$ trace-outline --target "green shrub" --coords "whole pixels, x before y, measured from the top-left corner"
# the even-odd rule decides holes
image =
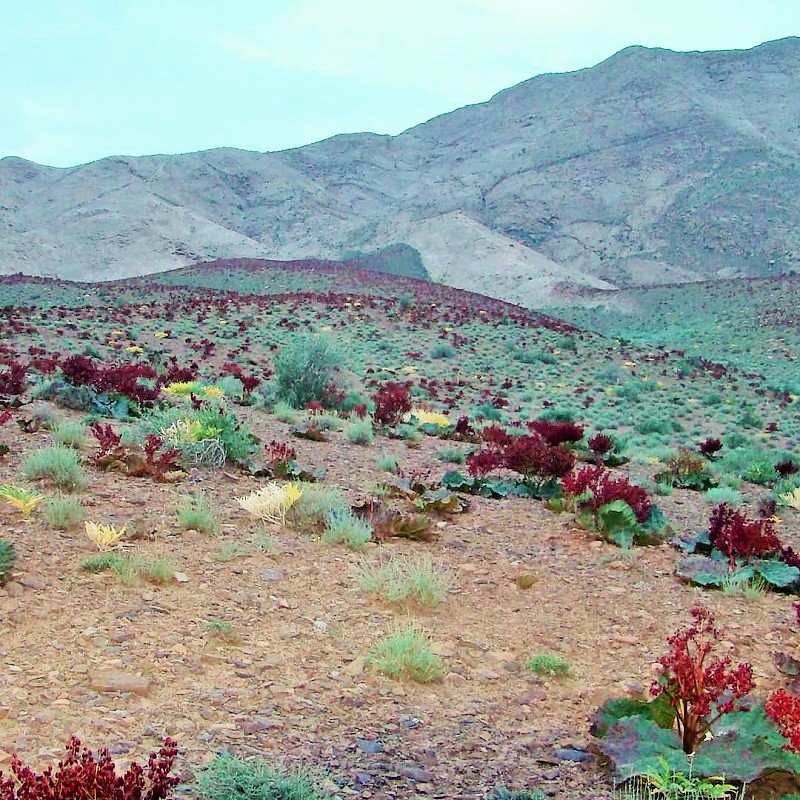
[[[546,800],[547,796],[543,791],[538,789],[534,790],[519,790],[515,791],[503,787],[493,790],[487,797],[487,800]]]
[[[393,629],[388,636],[372,649],[365,658],[365,663],[370,669],[395,679],[416,681],[424,683],[442,680],[446,671],[440,658],[432,652],[428,638],[416,624],[412,624]]]
[[[341,355],[328,336],[320,334],[299,337],[289,344],[283,347],[274,360],[276,392],[278,399],[286,402],[295,408],[305,408],[313,401],[324,401],[326,394],[326,389],[333,379],[334,373],[341,363]]]
[[[561,656],[556,654],[537,654],[527,661],[526,667],[537,675],[542,675],[556,677],[569,676],[571,673],[571,667],[568,661]]]
[[[176,511],[176,515],[179,526],[184,530],[195,530],[201,533],[212,535],[219,533],[220,525],[210,500],[204,492],[197,492],[191,495],[182,497],[179,502]]]
[[[42,514],[46,522],[55,528],[64,530],[76,527],[85,520],[86,512],[80,500],[58,495],[46,500],[42,507]]]
[[[372,527],[367,521],[357,518],[349,510],[334,510],[329,514],[325,530],[322,538],[330,544],[344,543],[350,550],[362,550],[372,537]]]
[[[466,453],[463,451],[456,448],[445,448],[436,454],[437,459],[446,463],[463,464],[466,458]]]
[[[392,453],[383,453],[377,460],[376,462],[378,469],[384,472],[395,473],[398,471],[399,467],[397,459]]]
[[[289,510],[286,518],[288,524],[297,529],[319,529],[327,523],[332,512],[343,512],[349,510],[349,504],[344,494],[336,487],[332,487],[311,483],[301,483],[302,495]]]
[[[272,412],[278,421],[288,424],[295,424],[298,420],[300,415],[296,409],[284,401],[280,401],[273,407]]]
[[[140,577],[154,583],[166,583],[174,579],[175,571],[173,566],[168,560],[161,558],[149,560],[134,555],[122,555],[106,552],[91,557],[81,562],[81,568],[89,572],[96,573],[107,570],[112,571],[123,583],[130,584]]]
[[[80,457],[76,451],[62,445],[55,445],[32,453],[23,464],[22,470],[25,477],[30,480],[45,480],[65,491],[78,491],[84,489],[89,485],[81,467]]]
[[[713,504],[719,504],[724,503],[733,507],[741,505],[743,499],[741,493],[732,488],[725,486],[721,486],[708,489],[704,494],[704,498],[709,502]]]
[[[443,342],[435,345],[431,353],[431,357],[434,359],[449,359],[456,355],[456,351],[452,346]]]
[[[345,435],[349,442],[360,445],[371,445],[374,441],[374,434],[372,420],[367,416],[362,419],[356,418],[350,422],[345,431]]]
[[[204,800],[324,800],[330,795],[320,787],[320,782],[307,772],[287,772],[275,770],[259,759],[239,760],[226,753],[217,757],[208,767],[200,772],[197,777],[197,785],[200,797]]]
[[[361,563],[356,574],[356,581],[366,591],[377,594],[392,603],[413,603],[426,608],[435,606],[444,601],[453,582],[453,576],[448,570],[434,564],[428,555],[413,560],[397,556],[386,562]]]
[[[86,445],[87,441],[86,429],[82,424],[73,421],[63,420],[56,424],[51,433],[54,443],[78,449]]]
[[[16,559],[16,553],[13,544],[7,540],[0,540],[0,587],[5,585],[11,577]]]

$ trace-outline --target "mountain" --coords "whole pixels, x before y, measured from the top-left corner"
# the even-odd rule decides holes
[[[742,51],[682,53],[631,46],[592,68],[564,74],[542,75],[501,92],[486,102],[453,111],[394,136],[352,133],[277,154],[223,149],[174,156],[114,157],[67,169],[42,166],[13,157],[0,160],[0,271],[101,280],[161,271],[197,261],[228,257],[295,258],[342,258],[403,244],[419,253],[419,268],[435,280],[533,306],[569,288],[603,289],[734,276],[780,274],[800,267],[800,40],[796,36]]]

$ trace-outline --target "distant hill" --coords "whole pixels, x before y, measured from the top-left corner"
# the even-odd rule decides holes
[[[0,272],[101,280],[161,271],[203,260],[236,257],[334,259],[383,251],[377,263],[515,302],[536,306],[571,288],[605,289],[740,275],[772,275],[800,268],[800,38],[787,38],[744,51],[679,53],[631,46],[589,70],[536,77],[497,94],[489,101],[445,114],[394,137],[371,134],[341,135],[309,146],[272,154],[223,149],[173,156],[115,157],[68,169],[45,167],[16,158],[0,159]]]

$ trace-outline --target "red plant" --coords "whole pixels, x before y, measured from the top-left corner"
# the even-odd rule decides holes
[[[765,712],[775,723],[784,737],[788,740],[785,749],[800,752],[800,697],[789,694],[786,690],[781,688],[769,697],[764,706]]]
[[[774,467],[775,471],[781,478],[785,478],[797,473],[800,469],[800,466],[790,458],[787,458],[777,463]]]
[[[121,436],[114,431],[110,423],[104,425],[98,422],[94,422],[90,427],[91,432],[98,442],[99,446],[94,455],[94,460],[97,461],[111,453],[116,448],[121,444]]]
[[[471,454],[465,460],[467,471],[471,477],[482,478],[502,465],[503,461],[499,452],[492,450],[482,450]]]
[[[366,404],[360,403],[353,406],[353,411],[359,419],[363,419],[367,416],[368,410]]]
[[[36,773],[15,754],[11,760],[11,775],[6,777],[0,770],[0,800],[164,800],[179,782],[178,777],[170,775],[177,753],[177,744],[167,737],[159,751],[149,754],[147,769],[133,761],[124,774],[118,776],[115,764],[107,749],[100,750],[97,758],[89,749],[83,748],[77,737],[72,737],[66,747],[67,755],[58,765],[55,771],[50,767],[40,774]]]
[[[165,451],[159,454],[158,451],[164,446],[164,441],[159,437],[155,435],[149,435],[145,441],[144,448],[147,463],[149,471],[156,479],[160,479],[166,472],[177,469],[177,463],[181,456],[181,449],[173,448]]]
[[[620,499],[628,504],[633,511],[639,524],[645,522],[651,514],[652,503],[645,489],[639,486],[631,484],[625,476],[614,478],[607,469],[599,465],[584,467],[575,474],[565,476],[562,481],[562,487],[565,495],[569,498],[580,498],[579,506],[595,512],[605,505]]]
[[[128,364],[126,365],[106,367],[98,371],[92,383],[95,389],[100,392],[115,393],[121,394],[140,404],[151,402],[157,399],[160,391],[158,383],[152,388],[138,382],[142,379],[155,381],[158,377],[156,371],[150,367],[145,365]]]
[[[514,437],[499,425],[494,424],[481,430],[480,434],[483,441],[491,446],[496,448],[503,449],[510,445]]]
[[[745,515],[723,503],[712,510],[709,523],[709,539],[712,546],[728,556],[731,571],[736,568],[736,559],[769,558],[779,554],[782,546],[772,521],[768,519],[749,520]]]
[[[9,409],[4,409],[0,414],[0,426],[4,425],[10,421],[12,417],[12,415]]]
[[[17,361],[10,361],[4,364],[0,364],[0,395],[9,396],[20,395],[24,394],[26,386],[26,380],[27,366]]]
[[[601,459],[607,454],[613,451],[614,447],[614,442],[612,438],[606,434],[598,433],[588,439],[587,443],[590,451],[597,457]]]
[[[717,438],[713,438],[709,437],[700,444],[698,448],[700,453],[707,458],[714,458],[719,451],[723,448],[722,442]]]
[[[392,427],[398,424],[404,414],[411,411],[412,406],[410,390],[407,385],[394,382],[388,382],[379,388],[373,397],[376,406],[374,414],[375,422],[380,426]]]
[[[575,457],[573,453],[559,446],[552,446],[542,437],[538,435],[524,435],[512,438],[511,442],[506,446],[503,452],[503,465],[507,468],[522,475],[527,480],[546,480],[552,478],[562,478],[570,473],[575,463]]]
[[[274,474],[281,476],[285,473],[289,462],[296,458],[296,450],[288,444],[278,442],[274,440],[265,446],[267,461],[268,465]]]
[[[722,636],[715,624],[713,614],[707,608],[695,607],[690,612],[694,620],[688,629],[680,629],[669,638],[670,651],[659,659],[664,672],[651,689],[652,696],[666,694],[676,713],[676,721],[684,752],[690,754],[694,752],[712,726],[724,715],[738,709],[740,702],[754,687],[752,665],[744,663],[732,668],[730,657],[719,658],[711,654]]]
[[[93,384],[97,376],[97,368],[89,357],[81,355],[73,355],[64,360],[61,364],[61,370],[65,378],[72,384],[76,386],[89,385]]]
[[[457,437],[464,439],[472,439],[476,436],[475,431],[468,417],[465,415],[458,418],[455,425],[454,432]]]
[[[565,421],[554,421],[543,419],[539,419],[527,423],[528,430],[538,434],[550,445],[558,445],[566,443],[575,443],[582,439],[584,432],[584,427],[573,422]]]

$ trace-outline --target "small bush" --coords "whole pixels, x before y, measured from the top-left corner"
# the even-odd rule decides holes
[[[461,464],[465,463],[466,455],[464,451],[454,448],[446,448],[436,453],[436,458],[441,461],[446,463]]]
[[[332,512],[343,512],[349,510],[349,503],[339,488],[310,483],[297,483],[298,487],[302,489],[302,495],[289,510],[286,517],[287,523],[297,529],[318,529],[323,527],[327,522]]]
[[[350,550],[362,550],[372,537],[372,527],[368,521],[357,518],[349,510],[334,510],[329,515],[323,537],[325,541],[331,544],[344,543]]]
[[[737,506],[741,504],[743,499],[741,493],[730,487],[722,486],[709,489],[704,493],[704,498],[713,504],[719,504],[724,503],[731,506]]]
[[[330,338],[324,335],[308,335],[300,337],[282,349],[274,360],[276,392],[277,397],[295,408],[306,408],[310,402],[322,402],[326,397],[334,372],[341,365],[341,356]]]
[[[275,770],[259,759],[239,760],[226,753],[219,756],[205,769],[198,774],[197,781],[200,796],[205,800],[232,800],[237,797],[241,800],[325,800],[329,795],[309,773],[303,772],[292,773]]]
[[[137,578],[142,577],[153,583],[166,583],[174,579],[175,571],[173,565],[165,559],[159,558],[148,560],[135,556],[122,556],[115,553],[105,552],[84,560],[80,565],[85,571],[96,573],[107,570],[112,571],[123,583],[128,584],[135,582]]]
[[[47,500],[42,507],[42,514],[46,522],[55,528],[65,530],[76,527],[85,520],[86,512],[80,500],[58,495]]]
[[[441,659],[431,650],[428,638],[416,624],[410,624],[404,627],[396,628],[367,655],[365,662],[370,669],[395,679],[416,681],[424,683],[441,680],[446,672]]]
[[[366,591],[378,594],[389,602],[398,603],[413,603],[426,608],[433,607],[444,601],[453,582],[453,575],[444,568],[434,565],[430,557],[426,556],[421,558],[412,560],[401,557],[395,557],[384,563],[364,563],[360,565],[356,574],[356,581]]]
[[[0,540],[0,588],[7,583],[11,576],[16,559],[16,554],[12,543],[6,540]]]
[[[203,492],[197,492],[181,499],[176,510],[176,514],[179,526],[184,530],[192,530],[211,535],[218,534],[220,526],[210,500]]]
[[[65,420],[60,422],[52,429],[51,434],[55,443],[76,449],[80,449],[86,444],[87,440],[85,427],[81,423]]]
[[[372,420],[367,416],[362,419],[356,418],[350,422],[345,431],[345,435],[349,442],[360,445],[371,445],[374,441],[374,434]]]
[[[376,462],[378,469],[384,472],[395,473],[398,471],[399,467],[397,459],[392,453],[383,453],[377,460]]]
[[[278,421],[288,424],[295,424],[299,418],[299,414],[297,410],[284,401],[279,401],[273,408],[272,412]]]
[[[65,491],[78,491],[84,489],[88,486],[88,482],[82,470],[79,455],[73,450],[62,445],[55,445],[35,452],[28,457],[23,465],[23,475],[30,480],[44,480],[50,482],[58,488]]]
[[[452,346],[446,343],[437,343],[431,352],[431,357],[434,359],[449,359],[456,355],[456,351]]]
[[[527,661],[526,667],[533,672],[538,675],[554,677],[565,677],[571,675],[571,667],[568,661],[561,656],[556,654],[537,654]]]

